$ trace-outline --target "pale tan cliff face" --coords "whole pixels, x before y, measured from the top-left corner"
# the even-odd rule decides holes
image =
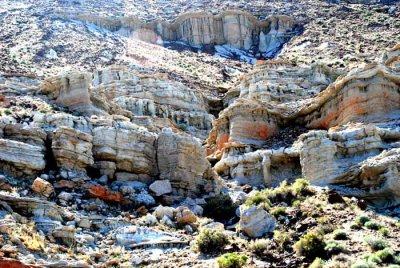
[[[77,15],[78,19],[89,22],[113,31],[119,30],[126,35],[130,35],[134,38],[155,44],[161,41],[184,41],[193,46],[212,45],[227,45],[233,48],[245,50],[253,49],[257,52],[266,53],[266,56],[271,57],[278,51],[280,47],[290,39],[295,33],[296,23],[294,19],[288,16],[273,16],[269,17],[264,21],[260,21],[255,17],[249,13],[238,11],[227,11],[216,16],[203,12],[183,14],[176,19],[174,23],[169,23],[158,21],[150,23],[145,23],[133,18],[128,17],[124,18],[113,18],[101,17],[93,15]]]

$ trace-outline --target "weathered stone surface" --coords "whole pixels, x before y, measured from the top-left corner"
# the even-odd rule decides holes
[[[309,112],[305,119],[309,128],[322,128],[326,129],[352,121],[365,122],[365,121],[374,122],[390,119],[390,114],[400,108],[400,94],[398,90],[400,87],[400,74],[394,70],[381,65],[367,67],[364,69],[351,71],[344,77],[338,80],[317,96],[299,112],[301,114]]]
[[[46,132],[40,128],[37,127],[25,126],[21,124],[5,124],[3,130],[3,138],[18,141],[32,145],[41,147],[44,152],[45,150],[45,143],[47,136]]]
[[[93,129],[93,152],[95,160],[95,165],[98,165],[102,174],[107,175],[112,178],[119,172],[147,175],[150,177],[154,177],[158,174],[155,145],[156,135],[155,135],[145,130],[138,129],[135,125],[126,124],[127,128],[113,127],[97,127]],[[142,177],[133,178],[134,181]]]
[[[88,188],[88,192],[90,197],[98,198],[102,200],[110,202],[121,203],[123,200],[124,199],[121,193],[111,191],[105,187],[101,186],[89,186]]]
[[[270,16],[264,21],[258,21],[256,17],[248,13],[239,11],[227,11],[217,16],[204,12],[190,13],[184,14],[177,18],[174,23],[170,24],[156,21],[151,23],[146,24],[133,17],[116,18],[114,19],[91,15],[82,15],[78,16],[79,19],[92,22],[100,26],[113,31],[121,30],[127,34],[131,34],[137,38],[154,43],[162,41],[183,41],[195,46],[202,45],[226,45],[238,49],[248,50],[252,49],[256,52],[261,53],[263,57],[272,57],[278,52],[282,45],[288,41],[295,33],[296,24],[293,18],[286,16]]]
[[[273,217],[267,212],[261,208],[254,206],[252,206],[246,209],[242,209],[240,215],[240,230],[242,231],[252,238],[256,238],[261,237],[266,233],[270,233],[274,230],[277,223]]]
[[[231,146],[233,147],[226,148],[221,160],[214,166],[214,170],[219,174],[229,176],[241,184],[259,185],[262,184],[269,186],[277,185],[281,180],[298,178],[302,175],[299,157],[299,152],[293,148],[286,148],[267,150],[259,150],[252,152],[242,153],[247,148]]]
[[[85,171],[85,167],[92,165],[94,162],[92,152],[92,145],[93,137],[86,133],[71,128],[61,127],[53,132],[52,139],[52,151],[58,167],[64,169],[68,170],[72,170]]]
[[[160,196],[164,194],[167,194],[172,192],[172,189],[171,184],[169,180],[160,180],[156,181],[149,186],[149,188],[156,196]]]
[[[36,178],[33,183],[32,186],[32,191],[33,191],[38,194],[41,195],[48,197],[52,194],[54,193],[54,189],[52,185],[47,181],[40,178]]]
[[[62,221],[61,213],[61,209],[54,203],[34,198],[20,197],[12,196],[10,195],[0,194],[0,200],[6,203],[15,211],[25,216],[29,216],[33,215],[35,217],[40,218],[44,217],[45,218],[49,218],[56,221]]]
[[[4,172],[14,176],[18,176],[23,174],[28,175],[33,175],[44,169],[45,165],[44,154],[41,147],[17,141],[4,139],[0,139],[0,169]]]
[[[165,129],[159,136],[157,142],[157,160],[160,173],[159,177],[164,180],[168,180],[171,182],[173,193],[183,196],[190,196],[198,194],[202,192],[210,192],[215,190],[215,185],[214,176],[211,170],[211,166],[205,158],[205,152],[198,140],[187,135],[181,135],[173,133],[171,130]]]
[[[345,185],[353,188],[355,190],[349,190],[350,194],[373,199],[377,202],[383,201],[387,205],[398,202],[399,196],[399,183],[397,171],[398,169],[398,149],[392,147],[398,147],[398,141],[400,134],[399,129],[380,128],[372,124],[365,125],[359,124],[349,125],[329,131],[312,131],[301,136],[299,140],[301,146],[300,153],[300,158],[304,176],[312,182],[319,185],[334,184]]]
[[[213,116],[207,113],[207,106],[201,93],[187,87],[180,83],[169,80],[167,77],[160,75],[155,75],[151,77],[123,68],[114,67],[95,71],[93,83],[94,87],[93,94],[100,96],[131,112],[136,116],[142,116],[168,118],[174,123],[194,127],[201,130],[206,130],[210,129]]]
[[[154,213],[153,213],[156,218],[160,220],[166,216],[171,219],[173,219],[176,211],[176,209],[171,207],[165,207],[161,205],[160,205],[155,209]]]

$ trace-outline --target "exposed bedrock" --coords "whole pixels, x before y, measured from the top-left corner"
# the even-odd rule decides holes
[[[53,132],[52,139],[51,149],[56,162],[58,167],[63,170],[68,171],[84,174],[86,173],[86,167],[93,165],[92,144],[93,137],[91,135],[72,128],[61,127]]]
[[[400,131],[399,127],[391,128],[388,126],[380,128],[372,124],[365,125],[359,124],[347,125],[338,129],[332,129],[328,131],[310,131],[309,133],[301,135],[299,139],[300,151],[300,160],[304,177],[312,182],[320,185],[333,184],[343,185],[353,188],[350,194],[379,200],[386,199],[385,205],[389,205],[393,202],[400,202],[400,182],[399,178],[400,157],[399,152],[400,142]]]
[[[114,67],[95,71],[93,75],[77,72],[66,72],[42,82],[40,88],[54,103],[67,108],[71,111],[87,116],[95,115],[99,116],[118,115],[130,118],[136,123],[154,130],[167,126],[184,129],[196,136],[204,138],[212,126],[213,116],[208,113],[208,106],[202,94],[198,91],[189,88],[180,83],[168,80],[164,75],[146,75],[120,67]]]
[[[33,176],[45,168],[45,158],[44,160],[46,133],[42,129],[28,126],[24,126],[20,124],[11,124],[1,125],[0,123],[0,169],[4,171],[6,174],[19,176],[26,175]]]
[[[128,123],[122,126],[115,124],[112,126],[101,126],[93,129],[93,151],[95,162],[95,167],[99,170],[102,175],[106,175],[117,180],[138,180],[146,182],[151,182],[158,173],[156,159],[156,154],[155,143],[158,136],[148,131],[138,129],[132,124]]]
[[[226,149],[222,158],[214,167],[215,171],[222,176],[227,176],[236,181],[240,184],[261,185],[263,184],[271,187],[276,185],[283,180],[288,179],[294,179],[302,176],[299,155],[298,151],[292,148],[283,148],[275,150],[259,150],[252,152],[245,152],[246,148],[233,146]]]
[[[259,21],[256,17],[248,13],[240,11],[226,11],[219,15],[215,16],[205,12],[191,13],[184,14],[178,17],[174,23],[169,23],[160,21],[156,21],[149,23],[142,22],[133,17],[113,18],[100,17],[96,15],[88,14],[83,14],[72,16],[75,18],[92,23],[112,31],[118,31],[123,34],[131,36],[147,42],[156,43],[160,43],[163,41],[184,41],[193,46],[212,45],[227,45],[232,48],[250,51],[261,57],[270,58],[274,56],[288,40],[297,33],[299,27],[292,17],[280,15],[272,16],[263,21]]]
[[[211,168],[211,164],[207,161],[205,151],[202,147],[200,141],[187,135],[180,135],[174,133],[170,130],[167,129],[160,133],[157,142],[157,161],[160,174],[160,179],[166,179],[170,180],[173,189],[173,193],[185,196],[194,196],[200,193],[208,193],[214,191],[216,188],[215,174]]]
[[[99,70],[94,73],[93,85],[94,85],[93,93],[104,97],[122,108],[131,112],[136,116],[147,116],[152,117],[167,118],[176,124],[181,125],[191,126],[201,130],[209,130],[211,127],[213,116],[208,113],[208,108],[203,96],[200,92],[194,90],[187,87],[180,83],[171,81],[160,75],[147,76],[121,68],[110,68],[108,69]]]
[[[389,119],[391,112],[400,110],[400,72],[382,65],[376,65],[360,70],[356,70],[349,72],[349,74],[333,83],[324,91],[312,100],[313,104],[307,105],[300,113],[306,112],[310,109],[314,109],[304,118],[309,128],[323,128],[327,129],[334,126],[342,125],[350,121],[373,122]]]
[[[400,73],[396,66],[398,47],[387,51],[383,58],[385,64],[372,64],[363,68],[354,70],[345,75],[337,76],[340,74],[323,66],[299,67],[296,71],[292,65],[276,62],[270,63],[244,78],[237,88],[227,95],[227,108],[221,112],[219,118],[215,120],[207,142],[208,158],[215,162],[214,170],[224,178],[236,180],[239,184],[274,185],[285,179],[292,179],[303,176],[316,185],[333,185],[347,189],[347,193],[371,199],[378,204],[388,206],[400,202],[398,169],[399,165],[398,150],[400,146],[399,121],[400,111]],[[299,136],[295,144],[285,144],[278,150],[268,141],[273,137],[279,138],[287,127],[304,126],[310,131]],[[295,136],[288,140],[296,140]]]

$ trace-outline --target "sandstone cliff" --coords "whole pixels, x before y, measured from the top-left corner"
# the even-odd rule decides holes
[[[163,41],[183,41],[193,46],[216,45],[227,45],[232,48],[239,49],[252,52],[255,56],[267,58],[272,58],[290,38],[296,34],[296,27],[298,27],[294,19],[288,16],[270,16],[265,21],[260,21],[254,16],[249,13],[240,11],[227,11],[215,16],[205,12],[191,13],[184,14],[178,17],[173,24],[161,21],[156,21],[149,23],[145,23],[133,17],[111,18],[98,16],[91,14],[80,14],[73,16],[80,20],[92,23],[112,31],[117,31],[123,34],[151,43],[159,43]],[[71,15],[65,14],[61,16],[69,16]]]

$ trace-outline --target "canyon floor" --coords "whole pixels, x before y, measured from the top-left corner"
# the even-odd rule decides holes
[[[400,267],[400,2],[392,0],[300,1],[144,0],[0,0],[0,268],[59,267],[349,267],[353,268]]]

